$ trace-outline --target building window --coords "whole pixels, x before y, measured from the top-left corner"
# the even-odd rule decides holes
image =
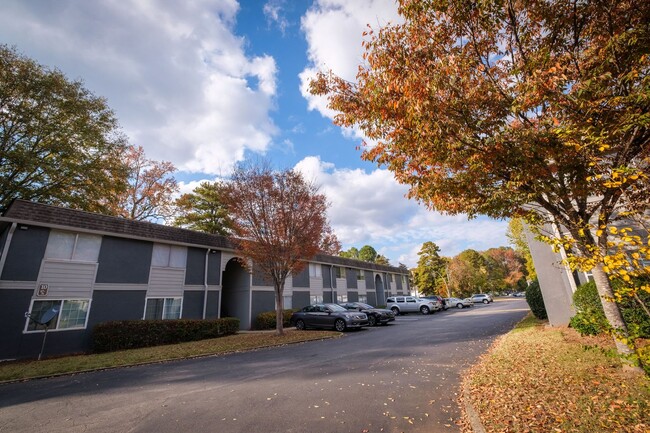
[[[311,295],[310,298],[310,302],[311,304],[322,303],[323,301],[323,296],[321,295]]]
[[[401,277],[403,289],[404,287],[405,289],[407,285],[406,276],[402,275]]]
[[[365,280],[365,271],[363,270],[359,270],[357,276],[357,280]]]
[[[152,266],[157,267],[186,268],[187,248],[183,247],[160,244],[154,244],[152,255]]]
[[[322,278],[322,268],[320,264],[309,263],[309,276],[312,278]]]
[[[337,295],[337,302],[339,303],[343,303],[348,302],[348,295],[346,294],[339,294],[341,295]]]
[[[182,298],[147,298],[146,300],[144,320],[150,320],[179,319],[181,316]]]
[[[101,245],[101,236],[75,233],[52,230],[49,235],[45,253],[45,258],[50,259],[80,261],[93,262],[97,262]]]
[[[336,278],[345,278],[345,268],[343,267],[336,267]]]
[[[53,308],[57,308],[58,312],[47,324],[48,329],[64,330],[65,329],[82,329],[86,327],[90,302],[89,300],[34,300],[31,306],[29,314],[32,319],[39,320],[49,310]],[[27,320],[26,331],[41,331],[45,330],[45,325],[38,324],[33,320],[29,318]]]

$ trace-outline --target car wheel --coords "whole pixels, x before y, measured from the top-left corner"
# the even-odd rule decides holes
[[[400,313],[400,312],[399,308],[396,307],[392,307],[391,310],[396,315],[394,316],[398,316]]]
[[[460,304],[457,304],[457,308],[462,309],[464,308],[464,305],[462,303],[458,303]]]
[[[488,304],[490,302],[488,300],[484,300],[482,301],[484,304]]]
[[[296,321],[295,326],[297,330],[303,330],[306,328],[305,323],[303,320],[300,319]]]
[[[376,326],[377,324],[377,318],[373,315],[369,315],[368,317],[368,321],[370,326]]]
[[[346,325],[344,320],[342,319],[337,319],[335,322],[334,326],[336,331],[341,332],[342,332],[346,329]]]
[[[425,315],[429,314],[430,310],[427,306],[423,306],[420,308],[420,312],[424,315]]]

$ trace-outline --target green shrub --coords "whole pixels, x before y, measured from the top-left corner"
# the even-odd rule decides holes
[[[271,311],[263,312],[257,315],[255,325],[255,329],[261,330],[276,329],[276,311]],[[290,327],[290,318],[294,312],[299,311],[296,309],[287,309],[283,311],[283,327]]]
[[[570,319],[569,326],[575,329],[582,335],[596,335],[602,333],[607,332],[609,328],[596,287],[595,282],[589,282],[579,286],[573,296],[573,304],[577,314]]]
[[[604,313],[601,301],[594,281],[580,285],[574,294],[573,299],[574,306],[576,310],[576,315],[570,320],[570,326],[574,328],[583,335],[595,335],[609,331],[609,325]],[[629,333],[632,338],[650,338],[650,318],[639,304],[633,298],[625,298],[623,302],[619,304],[623,318],[628,328]],[[642,292],[638,294],[640,298],[647,306],[650,302],[650,294]],[[612,281],[612,287],[615,292],[621,287],[620,282]]]
[[[526,300],[534,316],[538,319],[542,320],[546,320],[548,317],[540,287],[539,283],[536,279],[527,287],[525,292],[526,296]]]
[[[93,352],[105,352],[178,343],[219,337],[234,334],[239,330],[239,318],[222,318],[211,320],[147,320],[115,321],[100,323],[93,328],[92,337]]]

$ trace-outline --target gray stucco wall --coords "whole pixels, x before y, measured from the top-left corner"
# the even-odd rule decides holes
[[[292,305],[294,309],[300,309],[310,304],[310,291],[301,291],[293,290]]]
[[[99,262],[96,279],[96,283],[116,283],[147,284],[149,279],[149,274],[153,247],[153,243],[143,241],[104,236],[102,240],[99,256]]]
[[[204,291],[192,291],[186,290],[183,295],[182,316],[183,319],[202,319],[203,311]]]
[[[333,287],[332,282],[333,272],[330,265],[322,265],[323,288],[331,288]]]
[[[221,251],[211,250],[208,260],[208,285],[221,285],[221,259],[222,255]]]
[[[357,282],[357,277],[359,273],[359,270],[351,268],[346,268],[346,276],[347,288],[350,289],[355,289],[358,287]]]
[[[203,249],[191,247],[187,249],[187,259],[185,277],[185,285],[204,285],[205,271],[206,249]]]
[[[535,239],[533,235],[526,229],[526,236],[533,261],[537,274],[548,317],[550,326],[564,326],[568,325],[570,318],[575,315],[575,311],[572,305],[572,296],[573,292],[571,283],[569,278],[573,278],[566,268],[561,262],[562,258],[559,254],[553,252],[550,246]]]
[[[377,297],[375,292],[368,291],[367,294],[367,303],[373,306],[377,306]]]
[[[21,281],[37,281],[42,259],[43,259],[49,236],[49,229],[35,226],[18,225],[12,236],[11,243],[7,252],[7,258],[0,279],[4,280]],[[26,227],[26,229],[21,229],[21,227]]]
[[[253,266],[252,281],[252,286],[268,286],[273,287],[273,281],[271,277],[267,274],[262,271],[259,267],[254,264]]]
[[[18,357],[23,336],[22,331],[25,325],[25,317],[24,313],[29,311],[30,304],[33,290],[20,290],[4,289],[0,291],[0,305],[2,305],[3,312],[0,316],[0,329],[3,329],[0,333],[0,359],[12,359]]]
[[[292,276],[293,287],[310,288],[309,266],[304,267],[298,274]]]
[[[271,311],[275,311],[275,293],[268,291],[252,291],[252,317],[253,327],[256,328],[257,326],[256,321],[257,315],[263,312]]]

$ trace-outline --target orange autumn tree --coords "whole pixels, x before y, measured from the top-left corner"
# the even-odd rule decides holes
[[[235,237],[233,240],[240,255],[259,269],[272,280],[275,293],[276,315],[276,328],[278,336],[283,334],[283,293],[286,280],[289,275],[299,273],[307,264],[306,260],[321,252],[330,254],[339,252],[340,246],[326,219],[327,202],[324,194],[319,194],[316,186],[304,180],[301,174],[292,170],[274,171],[264,164],[242,165],[236,169],[229,182],[225,183],[222,200],[228,208]]]
[[[622,216],[629,217],[647,210],[649,201],[650,115],[650,2],[643,0],[606,1],[514,0],[489,0],[480,2],[461,0],[399,0],[398,5],[405,22],[369,32],[356,84],[323,72],[311,84],[311,93],[329,97],[329,107],[339,112],[334,122],[345,127],[358,126],[374,144],[365,148],[363,158],[388,167],[400,182],[410,186],[409,195],[436,210],[452,214],[466,213],[471,217],[482,214],[497,218],[520,216],[539,226],[552,222],[566,234],[559,242],[571,240],[569,253],[580,258],[583,268],[591,268],[608,321],[617,332],[614,338],[619,352],[630,356],[633,351],[605,269],[609,228]]]
[[[173,175],[175,168],[171,162],[150,160],[146,156],[141,146],[128,146],[123,156],[123,162],[128,171],[126,189],[118,194],[117,200],[109,204],[113,214],[129,219],[143,221],[165,219],[171,217],[173,210],[173,196],[178,190],[178,185]]]

